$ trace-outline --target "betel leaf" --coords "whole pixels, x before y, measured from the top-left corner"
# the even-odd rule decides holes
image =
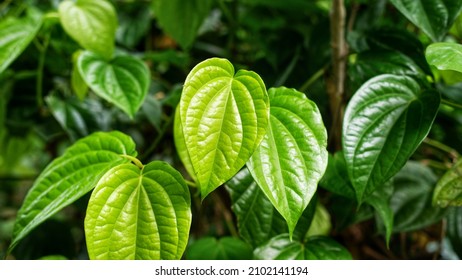
[[[436,186],[433,196],[433,204],[440,207],[455,206],[462,206],[462,161],[460,158],[454,166],[443,175],[439,180]]]
[[[244,168],[226,183],[227,189],[231,196],[233,212],[236,214],[238,227],[240,235],[245,241],[255,247],[260,245],[275,236],[284,233],[288,233],[288,228],[284,219],[275,208],[263,192],[258,186],[249,172],[248,169]],[[303,213],[297,224],[293,234],[293,239],[303,241],[312,222],[316,209],[317,201],[314,197]]]
[[[117,26],[117,19],[116,12],[111,3],[105,0],[96,1],[88,0],[78,0],[76,1],[66,0],[60,3],[58,10],[61,23],[65,31],[84,48],[98,54],[106,59],[110,59],[114,51],[114,46],[115,34]]]
[[[241,240],[237,238],[233,237],[223,237],[217,240],[216,238],[212,237],[206,237],[193,242],[188,248],[186,252],[186,259],[191,260],[252,260],[252,248],[248,244]]]
[[[462,72],[462,45],[455,43],[448,43],[435,43],[428,46],[426,50],[426,56],[427,62],[431,65],[435,66],[438,70],[451,70],[459,72]]]
[[[251,71],[239,70],[235,75],[233,66],[227,59],[211,58],[200,63],[193,68],[186,79],[179,106],[179,113],[185,143],[195,175],[203,198],[216,188],[228,180],[240,170],[256,149],[265,135],[268,124],[269,106],[268,97],[264,83],[256,73]],[[176,138],[181,135],[175,134]],[[177,122],[175,126],[181,125]]]
[[[319,184],[325,189],[331,192],[345,197],[351,199],[355,199],[355,192],[348,177],[348,173],[343,153],[344,152],[340,151],[333,155],[333,156],[329,154],[328,159],[328,165],[325,173]]]
[[[107,171],[99,181],[90,199],[85,220],[85,230],[87,246],[90,259],[180,259],[187,244],[191,222],[190,194],[185,182],[180,173],[166,163],[155,161],[141,167],[133,164],[120,164]]]
[[[175,145],[178,155],[190,177],[197,183],[197,180],[195,172],[187,149],[183,132],[183,128],[182,124],[180,120],[180,116],[179,107],[176,108],[174,119],[174,141]]]
[[[0,74],[19,56],[35,37],[37,33],[40,29],[42,24],[42,16],[37,10],[29,9],[26,17],[20,18],[16,18],[10,17],[0,22]]]
[[[385,227],[385,238],[388,247],[391,236],[393,229],[393,225],[394,215],[390,204],[390,200],[393,192],[393,185],[391,182],[387,182],[380,188],[375,191],[367,198],[365,202],[373,207],[378,217],[382,223]]]
[[[81,139],[68,148],[64,154],[52,161],[38,177],[29,191],[17,215],[13,233],[13,239],[10,246],[10,250],[23,238],[41,223],[52,216],[60,210],[78,199],[93,189],[99,179],[103,176],[106,171],[115,166],[128,161],[123,155],[136,156],[135,144],[130,137],[120,132],[115,131],[106,133],[98,132]]]
[[[71,87],[75,94],[80,100],[84,100],[88,92],[88,86],[81,75],[81,74],[78,68],[78,64],[77,62],[79,57],[82,53],[82,51],[80,50],[73,53],[72,58],[72,62],[71,83]]]
[[[452,25],[462,9],[462,0],[390,0],[393,5],[405,16],[425,33],[434,41],[442,41],[442,40],[449,29]]]
[[[292,89],[281,87],[269,89],[270,104],[270,124],[261,144],[247,163],[250,172],[257,183],[275,207],[287,222],[290,234],[292,234],[298,220],[309,203],[316,190],[318,182],[323,175],[327,166],[328,154],[326,149],[327,143],[327,133],[323,123],[321,115],[315,103],[311,101],[302,93]]]
[[[342,246],[332,239],[322,236],[314,236],[309,238],[306,243],[294,242],[291,241],[288,234],[283,234],[273,238],[261,246],[254,250],[254,258],[261,260],[351,260],[352,258],[351,254]]]
[[[446,220],[446,226],[447,228],[446,233],[448,238],[455,253],[462,259],[462,207],[451,207],[447,215]]]
[[[163,30],[177,41],[183,49],[188,49],[191,45],[196,37],[200,26],[209,13],[213,4],[213,0],[191,0],[187,1],[181,0],[157,0],[152,2],[152,6],[159,25]]]
[[[143,102],[149,88],[150,78],[149,70],[143,62],[137,58],[130,55],[121,54],[116,56],[108,62],[98,55],[88,51],[84,51],[78,58],[78,67],[81,75],[90,88],[99,96],[112,103],[122,110],[132,118],[133,118]]]
[[[375,77],[364,84],[353,96],[346,109],[342,133],[343,137],[343,148],[349,176],[355,190],[357,199],[360,203],[377,188],[381,186],[401,169],[429,132],[437,112],[440,101],[439,93],[433,90],[422,89],[416,81],[410,77],[385,74]]]

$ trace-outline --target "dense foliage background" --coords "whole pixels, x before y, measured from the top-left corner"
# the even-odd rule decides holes
[[[334,4],[342,1],[318,0],[231,0],[177,1],[111,1],[117,13],[118,25],[115,34],[116,52],[128,53],[141,59],[148,65],[151,77],[149,92],[140,109],[132,120],[119,108],[97,96],[75,77],[73,56],[82,47],[64,31],[56,12],[60,1],[7,0],[0,3],[0,23],[9,18],[24,16],[31,8],[45,14],[43,24],[33,40],[16,60],[0,73],[0,257],[12,259],[37,259],[49,256],[72,259],[87,259],[83,223],[89,195],[83,197],[38,227],[7,255],[17,211],[34,180],[47,164],[78,139],[97,131],[119,130],[134,138],[141,159],[147,162],[156,159],[168,162],[188,176],[177,154],[173,140],[173,118],[186,76],[198,62],[211,57],[227,58],[239,69],[248,69],[259,73],[268,88],[282,85],[299,90],[318,105],[329,134],[329,168],[318,189],[317,209],[308,235],[328,235],[346,247],[355,259],[453,259],[462,256],[461,209],[456,207],[441,208],[432,204],[433,191],[439,178],[455,165],[462,149],[462,87],[460,73],[431,69],[425,58],[425,48],[434,41],[460,42],[462,38],[462,22],[459,17],[448,26],[431,22],[437,18],[434,10],[429,11],[430,26],[441,26],[442,30],[427,30],[401,13],[393,1],[381,0],[351,0],[341,4],[346,8],[345,18],[330,16]],[[368,204],[358,205],[354,197],[338,193],[331,187],[340,181],[348,188],[348,175],[345,170],[340,141],[341,127],[338,116],[358,88],[371,78],[384,73],[404,75],[421,78],[441,93],[443,101],[429,135],[412,156],[411,161],[394,177],[392,189],[378,196],[386,197],[395,219],[388,245],[385,236],[386,229],[379,209]],[[229,189],[218,188],[202,202],[197,191],[191,188],[193,219],[189,243],[184,259],[217,258],[252,258],[252,245],[240,240]],[[346,62],[344,90],[337,104],[333,106],[331,91],[338,73],[338,60]],[[345,20],[343,56],[338,57],[333,33],[338,33],[334,26],[337,19]],[[451,13],[459,13],[462,3],[443,0]],[[435,8],[438,1],[428,1]]]

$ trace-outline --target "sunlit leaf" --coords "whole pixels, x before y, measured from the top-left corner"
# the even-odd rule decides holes
[[[435,190],[433,196],[433,204],[440,207],[455,206],[462,206],[462,160],[458,160],[456,164],[441,177],[438,182]]]

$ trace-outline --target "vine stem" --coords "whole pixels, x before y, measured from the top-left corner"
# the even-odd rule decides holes
[[[196,188],[197,188],[197,184],[195,182],[187,180],[185,180],[186,184],[191,187]]]
[[[311,76],[299,89],[300,92],[304,92],[315,82],[321,77],[323,76],[327,68],[327,65],[320,69]]]
[[[144,166],[140,160],[134,157],[127,155],[119,155],[122,157],[128,159],[135,164],[138,168],[143,169],[144,167]]]
[[[462,109],[462,105],[460,104],[455,103],[445,99],[441,99],[441,104],[444,104],[454,108],[461,109]]]

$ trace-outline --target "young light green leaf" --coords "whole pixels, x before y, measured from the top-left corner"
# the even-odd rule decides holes
[[[452,25],[462,9],[462,0],[390,0],[391,3],[405,16],[425,33],[434,41],[442,41],[442,40],[449,29]]]
[[[457,206],[462,206],[462,159],[459,159],[456,164],[441,177],[438,182],[435,189],[433,196],[433,204],[440,207]]]
[[[231,237],[223,237],[218,240],[213,237],[206,237],[196,241],[189,246],[185,256],[189,260],[248,260],[252,259],[252,248],[248,244],[241,240],[237,238]]]
[[[20,18],[16,18],[10,17],[0,22],[0,73],[2,73],[24,50],[35,37],[37,33],[40,29],[42,24],[42,16],[38,11],[30,9],[26,17]]]
[[[213,0],[190,0],[186,1],[180,0],[157,0],[152,2],[152,6],[154,10],[155,15],[160,26],[163,30],[177,41],[183,49],[188,49],[191,45],[196,37],[200,26],[209,13],[213,4]]]
[[[433,90],[422,90],[415,80],[407,76],[385,75],[380,75],[368,81],[356,92],[346,108],[343,127],[343,148],[349,176],[356,192],[357,199],[360,203],[377,188],[381,186],[401,169],[429,132],[439,107],[440,99],[439,93]]]
[[[149,68],[140,60],[130,55],[118,55],[108,62],[101,57],[91,52],[85,51],[78,57],[78,66],[80,73],[87,84],[97,95],[114,104],[126,113],[133,118],[142,104],[149,88],[150,78]]]
[[[290,235],[292,234],[298,220],[309,203],[316,190],[318,182],[322,177],[326,169],[328,160],[327,145],[327,133],[323,123],[321,115],[315,103],[311,101],[302,93],[292,89],[282,87],[269,89],[270,105],[270,124],[266,135],[258,148],[247,163],[250,172],[257,183],[275,207],[287,222]]]
[[[203,198],[216,188],[228,180],[240,170],[258,146],[265,135],[268,124],[269,106],[268,97],[264,83],[256,73],[250,71],[240,70],[234,76],[234,69],[231,63],[225,59],[213,58],[201,62],[193,68],[186,79],[179,106],[179,111],[185,144]],[[176,134],[177,138],[182,134]]]
[[[327,237],[321,236],[314,236],[309,238],[305,244],[298,242],[292,242],[290,239],[288,234],[283,234],[273,238],[266,243],[254,250],[254,258],[261,260],[351,260],[352,258],[351,254],[342,246],[335,241]]]
[[[176,108],[174,119],[174,141],[175,145],[178,155],[190,177],[196,182],[197,182],[196,174],[193,167],[189,153],[187,149],[183,132],[183,127],[181,122],[180,117],[179,107]]]
[[[130,137],[120,132],[115,131],[106,133],[101,132],[95,133],[78,141],[68,148],[64,154],[53,161],[49,164],[36,180],[26,197],[18,213],[14,229],[12,242],[10,246],[10,250],[14,248],[16,244],[36,227],[44,221],[49,218],[60,210],[78,199],[93,189],[99,179],[103,176],[106,171],[115,166],[128,161],[120,155],[136,156],[135,144]]]
[[[65,31],[84,48],[98,54],[108,60],[112,57],[114,50],[114,46],[115,34],[117,26],[117,18],[115,9],[109,1],[103,0],[98,1],[86,0],[78,0],[75,2],[70,0],[66,0],[60,3],[58,10],[61,23]]]
[[[445,43],[435,43],[428,46],[426,50],[426,58],[429,64],[434,66],[440,70],[451,70],[456,71],[462,73],[462,45],[455,43],[443,42]]]
[[[387,182],[380,188],[375,191],[367,198],[365,202],[373,207],[376,213],[376,216],[378,216],[385,227],[385,238],[388,247],[393,229],[393,225],[394,215],[390,204],[390,200],[393,192],[393,185],[391,182]]]
[[[84,100],[84,99],[88,92],[88,86],[85,82],[79,71],[77,62],[79,57],[82,53],[82,51],[80,50],[74,53],[72,57],[72,63],[71,82],[71,86],[73,90],[76,95],[80,100]]]
[[[166,163],[157,161],[140,168],[133,164],[121,164],[110,169],[99,181],[90,199],[85,220],[85,230],[87,246],[90,259],[110,259],[114,260],[125,259],[143,259],[147,260],[164,259],[180,259],[186,247],[191,223],[190,194],[185,182],[180,173]]]

